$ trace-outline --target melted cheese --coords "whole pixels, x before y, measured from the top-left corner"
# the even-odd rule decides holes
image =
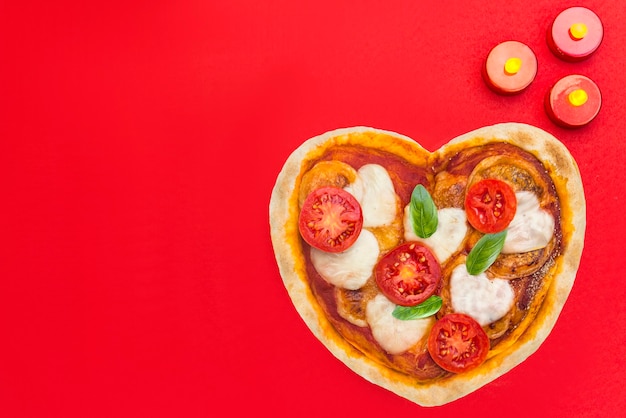
[[[553,236],[555,223],[553,216],[548,212],[541,208],[537,197],[534,193],[526,191],[516,192],[517,206],[516,214],[506,230],[508,230],[502,253],[521,253],[536,250],[545,247],[549,243]]]
[[[453,270],[450,280],[450,292],[452,307],[455,312],[463,313],[472,317],[482,326],[489,324],[503,317],[512,307],[514,300],[514,292],[508,280],[498,279],[489,279],[484,272],[475,276],[468,274],[465,264],[461,264]]]
[[[410,205],[406,205],[404,212],[404,238],[408,241],[420,241],[427,245],[434,253],[440,263],[444,263],[453,253],[457,251],[464,239],[468,229],[465,210],[456,208],[444,208],[438,210],[438,226],[436,232],[428,238],[424,239],[417,236],[414,232],[410,212]]]
[[[392,313],[396,305],[380,293],[366,305],[366,318],[374,338],[384,350],[391,354],[399,354],[406,351],[420,341],[427,333],[434,321],[433,317],[423,319],[409,320],[400,320],[393,317]]]
[[[377,239],[370,231],[363,229],[352,246],[345,251],[340,253],[331,253],[311,248],[311,260],[313,265],[319,274],[329,283],[336,286],[351,290],[356,290],[363,286],[372,274],[380,252]]]
[[[366,164],[359,169],[355,181],[349,185],[345,187],[345,190],[352,194],[361,205],[363,216],[363,227],[375,227],[387,225],[393,222],[397,214],[397,199],[394,187],[391,179],[386,169],[378,164]]]

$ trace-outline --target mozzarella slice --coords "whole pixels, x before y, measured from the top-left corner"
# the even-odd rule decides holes
[[[396,218],[397,212],[397,203],[395,190],[391,179],[386,169],[380,165],[376,164],[367,164],[358,169],[356,180],[351,184],[343,188],[353,195],[361,205],[363,216],[363,227],[376,227],[390,224]]]
[[[555,221],[551,214],[540,207],[538,198],[534,193],[526,191],[516,192],[517,206],[516,214],[507,229],[507,234],[502,252],[506,254],[517,253],[521,253],[536,250],[545,247],[551,241],[554,231]]]
[[[482,326],[489,324],[503,317],[512,307],[514,300],[514,292],[508,280],[499,279],[489,279],[484,272],[474,277],[468,273],[464,263],[456,267],[453,271],[450,280],[450,294],[453,311],[466,314],[473,318]]]
[[[444,208],[438,210],[438,226],[436,232],[428,238],[424,239],[417,236],[414,231],[410,214],[410,205],[406,205],[404,212],[404,238],[408,241],[420,241],[427,245],[434,253],[440,263],[444,263],[453,253],[457,251],[464,239],[468,229],[465,210],[457,208]]]
[[[393,317],[392,313],[396,305],[388,299],[383,294],[379,294],[366,305],[366,320],[370,326],[373,337],[385,351],[392,355],[404,352],[416,344],[426,335],[434,320],[432,316],[424,319],[408,320],[400,320]]]
[[[336,253],[331,253],[322,251],[315,248],[311,248],[311,260],[313,265],[319,274],[329,283],[336,286],[351,290],[356,290],[363,286],[372,274],[380,252],[377,239],[370,231],[363,229],[354,244],[344,252]]]

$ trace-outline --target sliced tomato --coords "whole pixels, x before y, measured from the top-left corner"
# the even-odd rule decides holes
[[[300,234],[309,245],[327,252],[342,252],[349,248],[357,239],[362,229],[363,219],[361,207],[357,200],[351,194],[340,188],[334,187],[322,187],[311,192],[304,201],[300,212],[299,223]]]
[[[436,291],[441,279],[441,268],[438,261],[428,248],[416,242],[406,242],[393,249],[379,260],[374,270],[376,282],[381,290],[393,303],[404,306],[414,306],[424,301]]]
[[[470,187],[466,194],[465,201],[465,209],[469,223],[477,230],[484,233],[495,233],[504,230],[509,224],[515,215],[517,203],[514,191],[507,183],[496,179],[485,179],[476,183]]]
[[[431,330],[428,341],[428,350],[434,360],[441,368],[454,373],[461,373],[472,369],[483,363],[486,358],[490,348],[489,338],[480,325],[470,316],[459,313],[452,313],[444,316],[437,321]]]

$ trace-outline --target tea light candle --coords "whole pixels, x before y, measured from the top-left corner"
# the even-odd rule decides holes
[[[488,55],[483,70],[483,77],[487,85],[496,92],[502,94],[515,94],[520,92],[526,88],[535,78],[537,70],[537,60],[535,55],[531,49],[526,45],[517,41],[506,41],[499,44],[492,49]]]
[[[601,105],[601,94],[597,85],[590,79],[581,75],[569,75],[556,82],[546,97],[545,107],[547,115],[558,125],[569,128],[576,128],[584,126],[593,120],[599,112]]]
[[[572,7],[563,11],[557,16],[548,32],[548,45],[555,55],[566,61],[580,61],[589,57],[601,44],[603,37],[603,26],[599,17],[592,11],[583,7]]]

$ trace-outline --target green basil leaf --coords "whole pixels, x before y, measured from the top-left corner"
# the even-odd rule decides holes
[[[477,275],[483,272],[492,265],[502,250],[507,233],[506,229],[498,233],[492,234],[486,234],[477,242],[468,255],[466,261],[467,272],[471,275]]]
[[[438,312],[442,305],[442,298],[436,295],[432,295],[423,302],[415,306],[408,307],[402,306],[397,306],[392,313],[395,318],[402,320],[411,320],[425,318],[433,315]]]
[[[411,196],[410,209],[410,216],[414,232],[419,238],[427,238],[434,234],[438,225],[437,209],[430,195],[423,185],[419,184],[414,188]]]

